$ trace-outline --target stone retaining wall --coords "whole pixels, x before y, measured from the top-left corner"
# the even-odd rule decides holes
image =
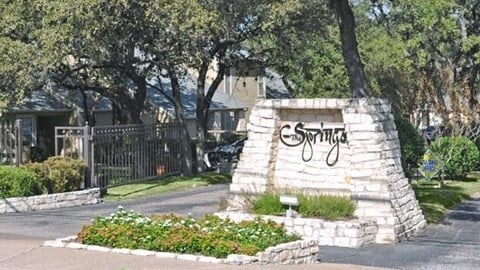
[[[276,246],[267,248],[265,251],[259,252],[254,256],[250,256],[238,254],[230,254],[227,258],[223,259],[199,255],[185,254],[181,254],[166,252],[158,252],[140,249],[124,249],[114,248],[92,245],[87,245],[76,242],[77,236],[62,238],[51,241],[44,241],[44,246],[60,248],[68,248],[80,250],[86,250],[102,252],[108,252],[141,256],[154,256],[160,258],[178,259],[183,260],[222,264],[235,264],[239,265],[246,264],[311,264],[317,262],[317,258],[319,250],[318,242],[314,240],[300,240],[293,242],[281,244]]]
[[[304,239],[313,239],[317,241],[319,245],[358,248],[366,244],[374,243],[378,229],[374,220],[357,220],[359,219],[344,221],[329,221],[321,219],[305,218],[289,218],[278,216],[261,216],[265,220],[271,220],[279,224],[283,224],[286,230],[291,233],[295,233],[299,235]],[[221,212],[214,214],[222,218],[228,218],[235,222],[240,222],[243,220],[252,220],[257,216],[239,212]]]
[[[356,216],[363,220],[374,220],[378,227],[375,243],[393,243],[412,237],[427,225],[408,180],[403,173],[399,140],[390,105],[385,99],[287,99],[283,100],[259,100],[251,112],[248,127],[248,137],[236,169],[233,174],[227,211],[246,211],[249,199],[266,192],[286,193],[327,194],[349,197],[357,203]]]
[[[19,197],[0,199],[0,213],[18,212],[22,212],[42,210],[60,208],[83,205],[96,204],[100,202],[100,190],[97,188],[86,190],[62,193],[51,194],[26,197]]]

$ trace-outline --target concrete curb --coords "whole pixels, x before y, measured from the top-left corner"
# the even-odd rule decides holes
[[[53,240],[45,241],[42,245],[46,247],[61,248],[66,248],[78,250],[86,250],[99,252],[125,254],[139,256],[153,256],[159,258],[177,259],[180,260],[204,262],[218,264],[240,265],[251,264],[312,264],[317,262],[318,249],[318,241],[312,240],[300,240],[288,243],[284,243],[276,246],[267,248],[265,251],[258,252],[255,256],[250,256],[239,254],[231,254],[225,259],[221,259],[213,257],[198,255],[173,253],[167,252],[161,252],[139,249],[111,248],[94,245],[88,245],[75,242],[78,238],[75,236],[60,238]]]

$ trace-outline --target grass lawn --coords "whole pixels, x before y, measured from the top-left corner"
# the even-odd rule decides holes
[[[107,193],[103,199],[106,201],[116,201],[151,196],[174,191],[179,191],[200,186],[205,186],[213,184],[227,183],[231,182],[231,174],[221,174],[210,172],[208,173],[204,173],[191,177],[175,176],[171,176],[154,179],[148,181],[144,181],[108,188]]]
[[[441,220],[441,219],[447,211],[455,206],[459,203],[470,198],[474,194],[480,191],[480,172],[473,172],[467,179],[455,181],[446,180],[444,187],[440,188],[438,181],[425,181],[427,180],[412,181],[412,185],[424,215],[428,223],[435,223]]]
[[[468,179],[454,181],[446,180],[444,187],[440,188],[437,180],[429,181],[424,180],[412,181],[412,186],[415,192],[421,208],[428,223],[435,223],[441,220],[445,213],[459,203],[470,198],[474,194],[480,191],[480,172],[473,172]],[[104,197],[104,201],[115,201],[139,198],[175,191],[179,191],[189,189],[194,187],[231,182],[231,175],[208,172],[192,177],[172,176],[159,178],[147,181],[143,181],[109,188],[107,193]]]

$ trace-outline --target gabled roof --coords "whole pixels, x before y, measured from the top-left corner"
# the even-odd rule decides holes
[[[156,107],[164,109],[173,115],[175,113],[173,104],[163,95],[167,94],[170,98],[172,95],[171,85],[167,79],[161,78],[161,82],[157,79],[153,79],[148,82],[155,87],[149,86],[147,89],[147,102]],[[196,102],[197,98],[196,87],[196,82],[192,76],[187,75],[182,78],[180,83],[181,87],[181,99],[186,118],[195,118],[196,114]],[[216,109],[229,109],[234,110],[246,108],[245,104],[237,100],[232,96],[221,91],[216,91],[212,99],[212,103],[210,107],[212,111]]]
[[[9,106],[6,112],[9,113],[32,113],[55,112],[67,112],[72,109],[50,94],[44,91],[34,91],[26,98],[19,104]]]
[[[270,69],[266,69],[265,71],[266,89],[266,97],[269,99],[289,99],[293,98],[293,97],[284,84],[280,75],[274,71]]]

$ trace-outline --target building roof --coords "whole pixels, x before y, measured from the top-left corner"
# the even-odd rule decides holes
[[[57,87],[53,87],[48,90],[35,91],[20,104],[12,106],[8,109],[8,112],[25,113],[64,112],[68,112],[75,108],[83,110],[83,97],[79,91],[69,91]],[[152,106],[165,109],[169,113],[174,114],[174,105],[160,91],[171,97],[172,91],[170,83],[166,78],[161,78],[161,82],[156,78],[150,80],[147,89],[147,100]],[[196,114],[196,80],[193,75],[187,74],[181,78],[181,98],[186,118],[195,118]],[[211,103],[210,110],[243,110],[247,108],[245,104],[233,97],[233,96],[222,91],[216,91]],[[267,98],[291,98],[290,94],[283,84],[279,75],[272,71],[267,71],[266,81],[267,83]],[[108,111],[112,110],[112,104],[110,100],[91,91],[86,91],[88,108],[92,108],[96,111]]]
[[[63,103],[50,94],[44,91],[34,91],[26,98],[19,104],[13,105],[8,108],[7,112],[24,113],[34,113],[57,112],[66,112],[72,109]]]
[[[172,98],[172,92],[171,85],[167,79],[162,79],[160,84],[158,79],[153,79],[149,81],[149,86],[147,90],[147,101],[153,106],[164,109],[174,115],[174,105],[163,95],[165,94]],[[186,118],[195,118],[196,114],[196,103],[197,99],[196,86],[196,80],[191,76],[187,75],[182,78],[180,83],[181,87],[181,98]],[[234,110],[246,108],[245,104],[237,100],[232,96],[221,91],[216,91],[212,99],[212,103],[210,107],[212,111],[216,109],[230,109]]]
[[[266,89],[266,97],[269,99],[289,99],[293,98],[293,97],[286,87],[282,80],[281,76],[279,74],[272,70],[267,68],[265,71]]]

